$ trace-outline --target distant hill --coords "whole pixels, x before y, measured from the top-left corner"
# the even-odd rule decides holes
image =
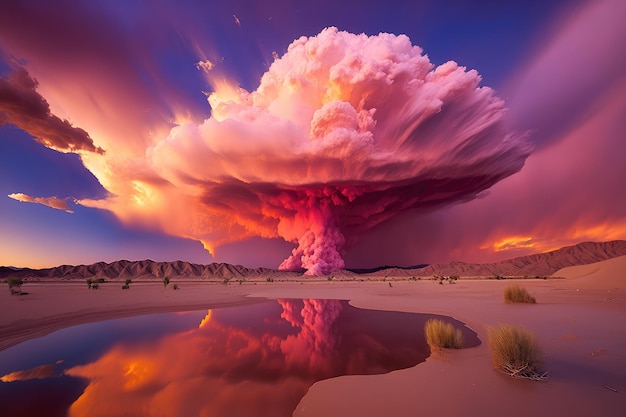
[[[297,276],[302,274],[290,272],[281,272],[267,268],[247,268],[243,266],[224,263],[212,263],[207,265],[195,264],[181,261],[169,262],[157,262],[150,260],[134,261],[123,260],[110,263],[101,262],[90,265],[64,265],[52,268],[42,269],[30,269],[26,268],[18,270],[6,267],[0,267],[0,278],[11,277],[51,279],[84,279],[88,278],[123,279],[150,279],[167,277],[171,278],[205,279],[234,279],[257,276],[273,276],[277,274],[288,276]]]
[[[519,257],[495,263],[483,264],[474,264],[459,262],[421,266],[413,268],[387,267],[340,271],[332,274],[339,278],[361,275],[376,277],[381,276],[418,276],[423,277],[437,275],[480,276],[548,276],[565,267],[588,264],[626,255],[626,241],[586,242],[545,253]],[[151,279],[167,277],[171,279],[179,278],[194,279],[236,279],[258,277],[267,277],[288,278],[301,276],[302,272],[288,272],[265,268],[252,268],[224,263],[214,263],[203,265],[180,261],[170,262],[156,262],[151,260],[135,261],[122,260],[111,263],[100,262],[92,265],[64,265],[52,268],[39,269],[0,267],[0,279],[8,277],[46,279],[84,279],[98,277],[109,279]]]
[[[397,269],[380,271],[376,275],[399,276],[411,275],[416,276],[450,275],[467,276],[548,276],[565,267],[590,264],[620,256],[626,255],[626,241],[620,240],[607,242],[584,242],[576,245],[564,247],[554,251],[514,258],[495,263],[477,264],[466,263],[457,261],[443,264],[435,264],[412,270]]]

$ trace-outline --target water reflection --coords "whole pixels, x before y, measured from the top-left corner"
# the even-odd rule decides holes
[[[274,302],[233,309],[209,310],[197,327],[143,341],[119,341],[96,360],[66,369],[64,374],[87,381],[86,389],[69,405],[68,415],[72,417],[127,416],[290,416],[301,398],[315,381],[339,375],[381,373],[412,366],[424,360],[429,352],[423,337],[423,324],[431,316],[415,314],[361,310],[337,300],[279,300]]]

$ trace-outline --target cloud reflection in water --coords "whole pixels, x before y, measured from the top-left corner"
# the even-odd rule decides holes
[[[68,369],[65,374],[86,379],[89,385],[71,406],[68,413],[70,417],[127,416],[175,416],[194,415],[206,417],[215,416],[289,416],[310,386],[318,380],[346,374],[372,374],[410,367],[424,360],[429,352],[422,334],[423,324],[430,315],[364,310],[349,306],[347,302],[335,300],[279,300],[273,302],[235,309],[210,310],[198,328],[164,336],[157,341],[145,342],[119,342],[94,362]]]

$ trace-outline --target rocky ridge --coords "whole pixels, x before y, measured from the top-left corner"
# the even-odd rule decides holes
[[[549,276],[564,267],[588,264],[626,255],[626,241],[619,240],[607,242],[586,242],[549,252],[515,258],[495,263],[475,264],[456,261],[443,264],[436,264],[415,268],[400,268],[396,267],[376,269],[363,273],[358,273],[345,270],[337,271],[334,275],[339,278],[347,278],[355,276],[378,277],[403,277],[408,276],[425,277],[437,275],[442,276],[458,275],[464,277],[515,276]],[[182,261],[168,262],[157,262],[150,260],[135,261],[122,260],[110,263],[100,262],[89,265],[64,265],[52,268],[39,269],[0,267],[0,279],[9,277],[39,279],[73,279],[104,278],[109,280],[120,279],[161,279],[167,276],[171,279],[228,280],[261,277],[286,279],[300,277],[302,272],[279,271],[267,268],[252,268],[224,263],[213,263],[206,265],[196,264]]]

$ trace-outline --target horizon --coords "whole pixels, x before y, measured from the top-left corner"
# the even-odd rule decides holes
[[[414,265],[452,262],[492,263],[588,242],[626,240],[626,197],[621,180],[626,177],[624,132],[626,107],[626,56],[620,48],[626,30],[619,17],[626,15],[626,4],[618,0],[532,1],[521,4],[410,2],[373,2],[358,10],[326,1],[295,4],[286,0],[275,0],[261,7],[247,0],[206,4],[192,0],[179,4],[166,0],[150,3],[114,1],[100,4],[63,1],[50,5],[12,1],[0,4],[0,264],[37,269],[130,259],[163,262],[218,263],[276,269],[305,269],[314,276],[338,269],[369,269],[386,265]]]
[[[522,256],[515,256],[494,262],[475,262],[452,259],[446,262],[430,263],[419,263],[411,265],[379,265],[367,268],[354,268],[348,267],[333,271],[350,271],[359,274],[365,271],[377,271],[396,268],[401,269],[420,269],[428,266],[439,265],[444,265],[458,262],[470,265],[478,265],[504,263],[521,258],[550,253],[586,244],[605,244],[618,242],[622,242],[626,243],[626,240],[613,240],[601,242],[584,241],[554,249]],[[138,262],[169,263],[174,263],[179,262],[207,266],[213,264],[229,265],[249,269],[267,269],[279,271],[278,268],[251,266],[243,264],[234,264],[226,262],[213,261],[205,264],[186,261],[180,259],[169,261],[160,261],[147,258],[145,259],[120,259],[109,261],[100,261],[87,264],[62,264],[39,268],[27,267],[23,267],[12,265],[0,265],[0,268],[6,268],[18,270],[29,269],[34,270],[53,269],[65,266],[75,267],[82,266],[90,266],[101,263],[109,265],[120,262],[127,262],[131,263]],[[305,269],[297,271],[284,271],[287,272],[305,272]]]

